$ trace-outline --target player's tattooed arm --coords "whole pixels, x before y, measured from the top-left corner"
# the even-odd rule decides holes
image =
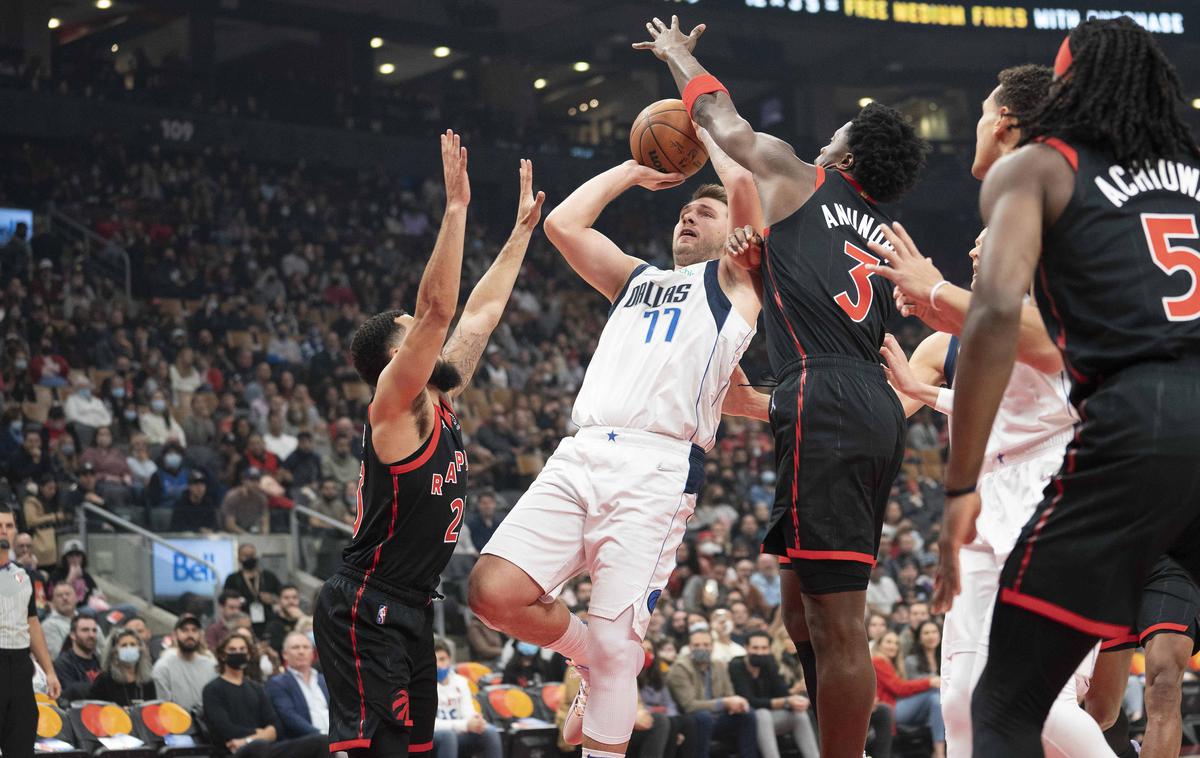
[[[758,392],[750,383],[748,378],[740,366],[735,366],[730,378],[730,385],[722,406],[722,411],[724,415],[745,417],[769,422],[769,415],[770,395]]]
[[[633,271],[642,261],[626,254],[611,240],[592,226],[605,207],[628,189],[637,186],[655,190],[676,186],[684,181],[682,173],[664,174],[630,160],[590,179],[574,191],[548,215],[543,226],[547,237],[581,278],[611,301],[617,296]]]
[[[385,418],[408,412],[413,400],[423,391],[433,371],[458,304],[467,209],[470,199],[470,187],[467,169],[467,152],[458,135],[449,130],[441,136],[441,151],[446,192],[446,207],[434,249],[423,273],[411,324],[400,346],[379,377],[372,415]]]
[[[472,290],[456,328],[442,351],[442,358],[455,366],[461,378],[460,384],[448,393],[451,398],[459,395],[469,383],[492,333],[501,320],[524,260],[532,234],[540,219],[545,194],[541,192],[533,193],[533,170],[531,161],[522,159],[520,163],[520,192],[516,221],[512,232],[492,264]]]
[[[727,92],[716,92],[699,96],[691,113],[695,121],[707,130],[715,143],[736,162],[753,173],[760,193],[766,223],[772,223],[793,212],[810,197],[815,188],[816,168],[800,159],[788,143],[768,134],[756,132],[748,121],[741,116]],[[685,35],[680,28],[678,16],[673,16],[670,26],[656,18],[645,25],[652,40],[633,44],[634,49],[650,50],[657,57],[667,63],[681,95],[691,79],[708,73],[691,52],[706,28],[702,23]]]
[[[905,412],[906,417],[910,417],[924,405],[946,412],[938,396],[947,397],[941,393],[951,393],[940,386],[945,380],[943,369],[947,355],[950,335],[939,332],[925,338],[915,350],[910,360],[906,358],[902,348],[891,334],[886,334],[880,351],[886,362],[885,373],[888,381],[896,392]]]

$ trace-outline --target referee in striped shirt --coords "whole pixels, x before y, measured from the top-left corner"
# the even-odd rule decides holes
[[[36,613],[32,577],[24,568],[11,559],[10,550],[16,535],[15,517],[8,505],[0,504],[0,752],[6,758],[33,758],[38,713],[33,691],[33,666],[29,656],[31,651],[46,674],[48,694],[56,700],[62,692]]]

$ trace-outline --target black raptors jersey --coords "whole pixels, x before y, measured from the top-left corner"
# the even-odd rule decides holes
[[[817,167],[816,192],[796,212],[766,230],[763,263],[766,337],[771,367],[777,374],[794,361],[813,355],[834,354],[879,363],[885,324],[895,310],[891,285],[865,268],[881,261],[867,249],[868,240],[886,244],[880,226],[890,222],[852,178],[840,172]]]
[[[354,535],[343,553],[344,564],[366,575],[367,585],[375,580],[383,592],[393,588],[431,593],[437,588],[440,575],[452,555],[464,514],[467,491],[467,460],[460,425],[448,403],[440,399],[435,407],[433,429],[428,439],[411,455],[399,462],[389,464],[380,461],[374,450],[369,414],[365,429]]]
[[[1200,356],[1200,168],[1192,161],[1163,159],[1138,169],[1120,166],[1101,153],[1050,138],[1043,141],[1060,152],[1076,172],[1073,196],[1055,224],[1044,233],[1042,254],[1035,280],[1037,303],[1051,337],[1063,352],[1074,383],[1072,399],[1077,405],[1109,377],[1130,365],[1146,362],[1168,362]]]

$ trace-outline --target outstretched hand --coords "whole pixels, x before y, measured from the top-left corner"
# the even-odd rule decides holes
[[[545,199],[545,193],[539,190],[535,196],[532,191],[533,173],[532,162],[527,159],[521,159],[519,171],[520,181],[520,190],[516,224],[518,229],[531,232],[537,225],[540,220],[542,207]]]
[[[440,138],[447,207],[465,208],[470,203],[470,187],[467,169],[467,149],[461,146],[461,137],[451,130],[447,130]]]
[[[686,35],[681,30],[678,17],[673,14],[670,27],[656,17],[645,25],[651,37],[649,41],[634,43],[632,48],[642,50],[649,50],[661,60],[667,60],[669,52],[673,49],[682,47],[689,53],[693,51],[697,42],[706,29],[705,24],[699,24]]]
[[[867,269],[893,282],[907,296],[918,303],[928,303],[933,286],[945,279],[930,259],[923,256],[903,226],[898,222],[891,226],[884,225],[880,227],[890,247],[878,242],[869,242],[867,247],[889,265],[867,265]]]

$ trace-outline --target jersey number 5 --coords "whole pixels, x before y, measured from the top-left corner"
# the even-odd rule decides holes
[[[1196,216],[1183,214],[1161,214],[1143,213],[1140,218],[1153,261],[1161,270],[1170,275],[1185,269],[1191,280],[1187,292],[1179,296],[1162,298],[1163,307],[1168,321],[1187,321],[1196,319],[1200,314],[1200,292],[1197,285],[1200,278],[1200,250],[1188,247],[1172,247],[1167,238],[1199,239]]]
[[[875,274],[867,270],[866,266],[879,264],[880,260],[869,253],[860,249],[849,242],[844,243],[844,253],[859,263],[849,271],[856,293],[853,300],[847,290],[835,296],[834,300],[853,321],[857,323],[863,321],[869,313],[873,300],[873,289],[869,278]]]

